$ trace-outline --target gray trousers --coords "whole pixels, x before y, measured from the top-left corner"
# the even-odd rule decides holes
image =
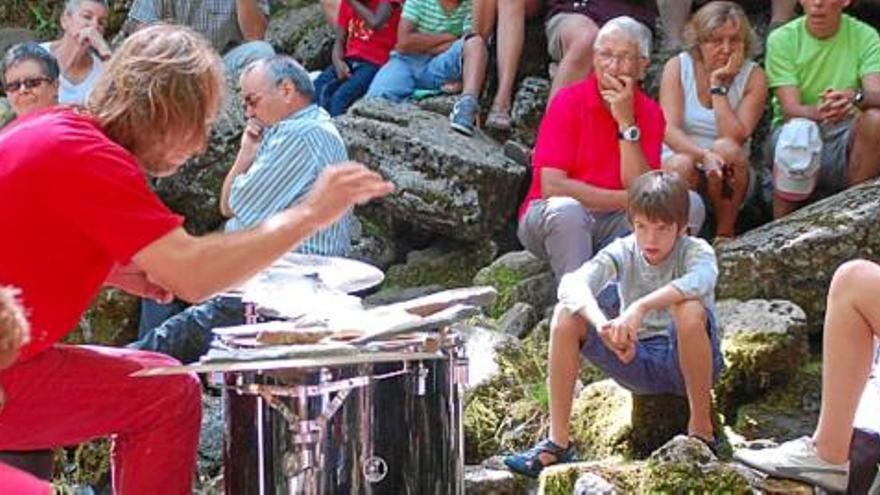
[[[567,197],[553,197],[546,199],[533,200],[519,223],[517,234],[522,245],[534,255],[549,262],[558,281],[563,275],[580,267],[596,253],[615,239],[629,234],[631,230],[625,211],[595,212],[584,208],[582,204],[573,198]],[[705,206],[699,195],[690,190],[690,217],[688,223],[691,232],[695,235],[699,232],[705,219]]]

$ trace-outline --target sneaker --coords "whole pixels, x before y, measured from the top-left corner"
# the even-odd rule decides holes
[[[450,121],[450,126],[455,130],[467,136],[473,136],[476,116],[479,109],[479,104],[476,97],[469,94],[464,94],[457,100],[449,117]]]
[[[811,484],[832,492],[845,492],[848,484],[849,463],[841,464],[831,464],[819,458],[812,439],[807,436],[781,444],[777,447],[758,450],[742,449],[735,451],[733,458],[751,467],[776,477],[789,478]]]

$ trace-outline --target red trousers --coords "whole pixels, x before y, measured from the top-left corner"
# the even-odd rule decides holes
[[[52,495],[52,490],[51,485],[47,482],[39,479],[29,474],[6,465],[0,462],[0,493],[6,494],[25,495]]]
[[[193,375],[147,378],[131,378],[129,374],[145,368],[179,364],[174,359],[157,353],[103,347],[58,345],[32,358],[0,372],[0,383],[7,400],[0,410],[0,450],[33,450],[72,445],[96,438],[109,436],[113,439],[112,456],[114,493],[126,495],[190,495],[195,467],[201,416],[201,389],[199,379]]]

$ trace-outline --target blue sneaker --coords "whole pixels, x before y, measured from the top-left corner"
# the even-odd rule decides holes
[[[479,110],[479,103],[477,99],[474,95],[464,94],[457,100],[449,117],[451,128],[467,136],[472,136],[474,131],[476,116]]]
[[[537,478],[542,470],[547,466],[559,463],[567,463],[575,461],[575,453],[573,444],[570,441],[568,446],[564,448],[556,444],[548,438],[541,441],[529,450],[521,453],[508,456],[503,459],[504,464],[511,470],[519,474],[533,478]],[[548,454],[554,457],[554,460],[546,464],[541,463],[540,453]]]

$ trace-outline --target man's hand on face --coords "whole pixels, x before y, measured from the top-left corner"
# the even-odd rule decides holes
[[[246,171],[253,162],[262,139],[262,135],[264,130],[264,125],[257,118],[250,118],[247,122],[243,131],[239,153],[246,166],[242,171],[242,173]]]
[[[603,84],[600,90],[602,98],[608,105],[612,115],[616,122],[621,126],[630,126],[635,123],[633,107],[635,80],[628,76],[613,76],[607,73],[603,75]]]
[[[126,265],[116,265],[108,277],[106,284],[123,290],[131,294],[154,300],[160,303],[168,303],[172,301],[174,297],[172,293],[163,287],[155,283],[142,268],[132,262]]]
[[[372,199],[387,195],[394,190],[394,185],[382,178],[379,174],[356,162],[346,162],[326,168],[322,171],[308,195],[303,201],[316,218],[319,228],[329,226],[341,217],[351,208],[357,204],[363,204]]]
[[[18,291],[8,287],[0,287],[0,370],[9,366],[16,360],[20,348],[29,341],[29,327],[23,311],[17,300]]]
[[[86,48],[91,47],[97,56],[103,60],[109,59],[112,54],[110,46],[98,30],[93,27],[87,27],[80,31],[77,36],[81,44]]]

